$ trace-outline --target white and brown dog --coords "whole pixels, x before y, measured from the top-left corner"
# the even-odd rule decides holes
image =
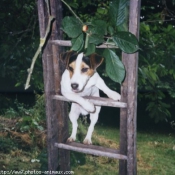
[[[67,141],[71,142],[76,140],[76,136],[78,124],[77,121],[79,117],[80,114],[86,115],[90,112],[90,118],[91,122],[86,136],[83,142],[85,144],[92,144],[91,138],[94,127],[98,119],[98,117],[101,107],[97,106],[95,106],[90,102],[82,97],[85,96],[94,96],[99,97],[99,89],[103,91],[108,97],[113,99],[116,100],[120,100],[120,94],[112,90],[107,87],[103,80],[96,71],[96,68],[102,63],[103,59],[102,57],[96,54],[93,54],[87,57],[82,53],[78,54],[78,53],[73,51],[69,51],[61,55],[61,59],[66,63],[66,69],[63,74],[62,76],[61,85],[61,91],[63,96],[64,96],[71,101],[73,101],[69,115],[70,120],[72,123],[72,133],[70,137],[69,137]]]

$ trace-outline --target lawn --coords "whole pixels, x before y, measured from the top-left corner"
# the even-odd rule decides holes
[[[137,135],[137,174],[140,175],[175,175],[175,135],[171,134],[167,134],[151,133],[138,132]],[[86,163],[78,161],[79,166],[77,162],[76,166],[72,167],[72,171],[73,169],[77,175],[86,173],[93,175],[114,175],[118,174],[118,160],[111,159],[103,157],[97,157],[86,155],[85,157]],[[95,144],[99,144],[108,147],[115,148],[119,148],[119,130],[115,128],[101,126],[99,125],[95,127],[95,132],[93,138]]]
[[[10,170],[47,170],[47,159],[45,146],[44,141],[45,137],[43,131],[35,131],[35,133],[31,135],[31,133],[13,131],[16,126],[16,123],[20,124],[20,119],[7,119],[3,117],[0,117],[0,169],[5,171]],[[137,167],[138,175],[175,175],[175,133],[164,134],[160,133],[139,132],[138,130],[137,137]],[[118,175],[118,160],[102,157],[87,155],[79,153],[71,152],[71,169],[75,175],[89,174],[87,175]],[[95,145],[99,145],[112,148],[119,148],[119,129],[111,127],[98,124],[95,128],[92,141]],[[81,124],[79,128],[78,138],[79,142],[83,140],[88,125],[85,124],[85,126]]]

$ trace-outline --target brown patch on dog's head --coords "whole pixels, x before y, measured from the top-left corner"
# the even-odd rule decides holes
[[[103,62],[103,58],[99,55],[95,53],[94,53],[89,56],[84,56],[82,60],[81,69],[81,73],[84,74],[88,75],[90,77],[93,75],[96,70],[97,67],[101,65],[100,64]]]
[[[90,77],[94,74],[95,70],[89,67],[89,65],[88,65],[84,62],[82,62],[81,65],[81,74],[85,74],[89,76]]]
[[[60,58],[63,63],[65,64],[66,68],[67,70],[68,68],[70,63],[74,61],[76,60],[74,59],[76,59],[78,54],[76,53],[78,52],[73,51],[70,51],[60,54]]]
[[[98,66],[99,67],[102,62],[103,62],[104,58],[101,56],[95,53],[93,54],[92,54],[89,56],[90,60],[91,68],[95,70]]]
[[[103,62],[103,58],[99,55],[95,53],[88,56],[83,56],[82,58],[82,62],[79,68],[81,73],[81,74],[85,75],[85,74],[89,77],[91,77],[94,73],[95,72],[97,67]],[[76,60],[78,56],[78,53],[74,51],[68,51],[68,52],[61,54],[61,59],[64,63],[66,65],[66,69],[68,69],[70,74],[70,77],[71,79],[74,73],[75,68],[76,70]]]
[[[67,70],[68,68],[70,75],[70,79],[72,77],[76,66],[75,61],[71,62],[69,65],[68,63],[68,67]]]

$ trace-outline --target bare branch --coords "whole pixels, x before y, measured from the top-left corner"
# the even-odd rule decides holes
[[[46,39],[50,31],[51,27],[51,22],[52,22],[54,18],[53,16],[49,16],[49,19],[46,31],[44,38],[40,38],[40,43],[38,48],[32,60],[32,62],[30,68],[26,71],[28,71],[28,75],[25,86],[25,90],[29,88],[30,87],[29,83],[30,83],[31,76],[34,68],[35,63],[40,53],[41,52],[44,45],[46,41]]]

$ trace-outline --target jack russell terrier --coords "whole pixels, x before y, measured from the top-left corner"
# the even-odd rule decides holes
[[[94,128],[95,125],[98,119],[98,117],[101,107],[97,106],[95,106],[90,102],[86,99],[83,98],[83,96],[94,96],[99,97],[99,89],[103,91],[108,97],[113,99],[114,100],[120,100],[121,96],[116,92],[108,88],[106,84],[105,84],[103,80],[96,71],[96,68],[102,63],[103,59],[102,57],[94,53],[89,56],[86,56],[82,53],[78,53],[74,51],[70,51],[63,54],[61,54],[61,59],[66,65],[66,69],[63,74],[62,76],[61,83],[61,91],[62,95],[71,101],[73,101],[69,115],[70,120],[72,123],[72,133],[70,137],[68,138],[67,142],[72,142],[76,140],[76,136],[78,124],[77,121],[79,117],[80,114],[85,115],[89,114],[90,112],[90,118],[91,122],[86,136],[83,142],[85,144],[92,144],[91,138]]]

